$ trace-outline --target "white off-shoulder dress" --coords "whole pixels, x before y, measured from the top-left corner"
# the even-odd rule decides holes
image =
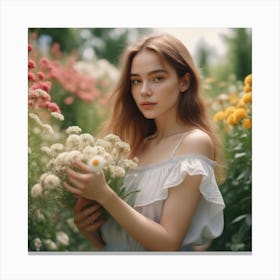
[[[124,183],[128,192],[138,191],[126,198],[127,202],[143,215],[159,223],[160,221],[164,203],[168,196],[168,189],[178,186],[185,178],[187,174],[191,176],[196,175],[203,175],[200,185],[201,199],[197,208],[191,224],[186,234],[181,247],[181,251],[191,251],[193,245],[203,245],[208,244],[214,239],[221,235],[224,225],[223,209],[225,208],[224,202],[215,178],[214,172],[215,162],[204,156],[199,154],[188,154],[175,156],[176,148],[169,159],[158,163],[145,166],[129,172],[125,178]],[[107,222],[101,227],[101,235],[106,245],[103,251],[149,251],[135,240],[122,228],[116,222],[113,218],[109,218]]]

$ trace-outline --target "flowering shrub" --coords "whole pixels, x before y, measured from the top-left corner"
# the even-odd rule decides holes
[[[248,75],[244,80],[244,84],[240,86],[234,86],[230,88],[240,89],[240,93],[232,92],[218,96],[217,100],[213,105],[217,111],[214,115],[214,119],[218,124],[224,136],[225,153],[227,165],[227,174],[226,179],[221,188],[222,193],[225,201],[226,206],[224,211],[225,217],[225,226],[224,231],[221,237],[214,241],[209,250],[238,251],[251,251],[251,205],[252,193],[251,195],[252,181],[251,175],[252,169],[252,149],[251,145],[252,135],[251,131],[252,123],[252,76]]]
[[[75,133],[68,128],[69,135],[60,129],[64,122],[78,122],[68,117],[75,114],[76,107],[81,113],[85,111],[94,122],[89,123],[88,127],[93,130],[98,126],[100,110],[100,104],[106,104],[105,94],[111,85],[107,71],[100,72],[97,81],[93,74],[85,73],[80,66],[75,68],[76,63],[74,59],[69,58],[67,63],[59,62],[55,59],[62,59],[62,55],[59,50],[59,45],[53,47],[53,59],[41,56],[36,48],[29,43],[28,48],[28,147],[28,219],[28,246],[30,251],[56,251],[75,250],[79,251],[92,250],[90,246],[79,233],[73,221],[73,215],[71,207],[75,201],[74,197],[59,186],[61,179],[58,171],[52,172],[54,167],[50,163],[55,153],[63,152],[62,144],[56,143],[68,140],[66,146],[71,157],[69,144]],[[98,86],[103,93],[101,102],[89,108],[83,107],[82,103],[77,103],[78,99],[87,106],[87,102],[98,101]],[[123,169],[115,167],[121,162],[111,162],[110,169],[114,177],[120,176]],[[92,90],[92,94],[86,93],[92,97],[82,99],[81,89],[85,90],[87,85]],[[111,186],[122,187],[116,184],[122,180],[118,178],[112,178]],[[66,106],[71,106],[70,113],[65,119]],[[72,85],[72,92],[65,86],[67,83]],[[88,139],[85,133],[78,136],[84,139]],[[47,154],[46,147],[50,147],[51,155]],[[67,103],[62,101],[66,98],[72,98]],[[94,117],[91,117],[91,112],[94,112]],[[124,190],[119,194],[124,196]],[[105,167],[109,170],[109,164]]]

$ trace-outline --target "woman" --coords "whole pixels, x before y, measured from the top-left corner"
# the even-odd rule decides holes
[[[123,65],[119,82],[114,93],[114,105],[111,119],[105,131],[117,134],[132,146],[131,157],[137,156],[139,160],[139,168],[125,177],[125,184],[128,190],[139,190],[132,199],[125,201],[118,197],[110,188],[105,181],[103,173],[98,175],[91,173],[89,168],[81,162],[77,163],[80,172],[66,169],[71,184],[65,183],[64,187],[69,191],[81,197],[75,206],[75,223],[97,249],[109,251],[165,251],[192,250],[195,245],[209,245],[211,241],[223,232],[223,213],[224,203],[216,182],[215,172],[219,171],[219,160],[218,141],[211,128],[200,92],[199,74],[187,49],[179,40],[168,34],[150,35],[126,50],[123,59]],[[113,216],[107,222],[98,220],[103,207]],[[95,205],[87,207],[93,201],[97,201]],[[100,235],[97,229],[102,225]]]

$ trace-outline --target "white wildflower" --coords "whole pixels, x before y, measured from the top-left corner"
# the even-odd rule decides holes
[[[95,144],[102,147],[107,151],[110,152],[112,148],[112,144],[110,142],[103,139],[97,139]]]
[[[66,131],[67,134],[80,134],[81,130],[82,131],[80,127],[78,126],[71,126],[67,128]]]
[[[42,146],[40,149],[41,151],[46,153],[48,156],[50,153],[50,148],[46,146]]]
[[[111,165],[109,167],[110,173],[112,178],[122,178],[124,177],[126,172],[125,173],[125,169],[119,166]]]
[[[80,148],[82,143],[81,144],[81,139],[79,135],[71,134],[71,136],[70,134],[66,140],[66,146],[67,150],[79,149]]]
[[[34,134],[40,134],[41,133],[41,129],[40,128],[36,126],[36,127],[33,128],[32,131]],[[41,125],[41,124],[40,123],[40,125]]]
[[[87,148],[86,146],[82,152],[83,154],[83,158],[86,162],[87,161],[92,158],[92,157],[96,155],[100,155],[103,156],[106,152],[104,148],[100,146],[96,146],[92,147],[91,146],[87,146]]]
[[[56,187],[60,184],[60,180],[56,175],[52,174],[48,174],[44,179],[43,183],[43,187],[46,189],[52,189]]]
[[[122,165],[125,167],[123,168],[136,169],[138,165],[137,162],[133,161],[135,160],[126,159],[122,161]]]
[[[88,161],[88,165],[90,169],[94,172],[98,173],[99,172],[103,169],[107,162],[106,161],[104,157],[99,155],[97,155],[93,157]]]
[[[44,240],[44,242],[48,250],[57,250],[57,246],[56,243],[49,239],[45,239],[47,240]]]
[[[34,91],[40,95],[40,96],[44,97],[48,97],[49,95],[47,92],[41,89],[37,89]]]
[[[56,238],[57,242],[65,246],[68,246],[69,244],[69,239],[68,235],[64,232],[62,231],[60,231],[56,233]]]
[[[36,184],[32,187],[31,192],[31,196],[35,198],[41,195],[42,193],[42,188],[41,184],[37,183],[39,184]]]
[[[37,252],[38,251],[39,251],[42,245],[42,243],[40,239],[41,238],[35,238],[33,242]]]
[[[47,176],[51,173],[47,172],[45,173],[44,173],[40,176],[39,181],[39,183],[43,185],[44,183],[44,181],[46,177]]]
[[[48,124],[42,124],[42,127],[44,131],[44,133],[53,135],[54,133],[54,131],[52,127]]]
[[[83,155],[80,151],[74,150],[75,151],[71,151],[67,153],[65,160],[66,165],[72,165],[77,161],[82,161],[83,157]]]
[[[80,138],[85,145],[85,146],[89,145],[93,145],[95,141],[95,139],[91,134],[87,133],[84,133],[80,135]]]
[[[66,159],[68,154],[67,152],[63,152],[61,153],[54,159],[53,164],[54,168],[56,171],[60,171],[64,168],[66,161]]]
[[[74,232],[78,233],[79,231],[79,230],[75,224],[74,222],[74,218],[68,218],[66,221],[69,226]]]
[[[39,221],[44,221],[45,219],[44,215],[41,213],[40,209],[38,209],[35,211],[35,215]]]
[[[29,117],[33,119],[38,125],[42,126],[43,124],[40,119],[38,115],[33,113],[29,113]]]
[[[48,151],[48,155],[52,157],[56,157],[64,148],[64,146],[63,145],[59,143],[57,143],[53,144],[50,148],[49,153]]]
[[[117,143],[115,142],[119,142],[121,141],[120,137],[114,134],[109,134],[105,136],[104,139],[105,140],[111,142],[113,144]]]
[[[120,154],[123,156],[125,156],[129,154],[130,152],[130,145],[128,143],[121,141],[122,142],[117,142],[115,145],[115,146]]]
[[[64,119],[64,116],[61,114],[57,112],[52,112],[51,115],[52,116],[56,119],[57,119],[61,121],[65,120]]]
[[[28,154],[31,154],[32,152],[32,151],[30,147],[28,147]]]

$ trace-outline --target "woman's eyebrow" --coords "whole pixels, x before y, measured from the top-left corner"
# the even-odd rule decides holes
[[[149,76],[154,74],[163,73],[168,73],[168,71],[164,69],[155,69],[157,70],[153,70],[149,72],[148,73],[147,75]],[[137,76],[141,76],[140,74],[134,73],[130,73],[130,77]]]

